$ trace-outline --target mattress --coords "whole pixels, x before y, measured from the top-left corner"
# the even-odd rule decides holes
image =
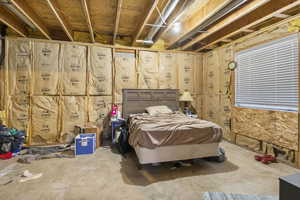
[[[184,114],[177,112],[169,114],[161,114],[154,116],[145,113],[141,114],[136,114],[130,115],[129,120],[129,144],[134,147],[138,146],[153,149],[157,147],[173,145],[195,144],[216,143],[220,142],[222,138],[222,128],[218,125],[212,122],[207,121],[193,118],[184,115]]]

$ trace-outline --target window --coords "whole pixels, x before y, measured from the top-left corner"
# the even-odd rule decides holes
[[[242,107],[290,111],[298,111],[298,69],[299,65],[298,34],[293,34],[293,35],[245,50],[239,52],[234,56],[237,63],[235,87],[236,93],[235,100],[236,106]]]

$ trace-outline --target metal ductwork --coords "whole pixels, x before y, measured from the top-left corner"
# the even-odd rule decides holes
[[[37,29],[33,23],[24,15],[8,0],[0,0],[0,4],[7,8],[8,9],[24,22],[26,24],[31,28],[34,30],[36,30]]]
[[[233,0],[225,6],[218,12],[206,20],[201,24],[198,26],[193,30],[184,36],[184,37],[168,48],[169,49],[173,49],[181,46],[187,43],[192,39],[202,33],[207,31],[209,27],[210,26],[219,20],[223,17],[232,12],[236,10],[249,1],[250,0]]]
[[[160,17],[158,18],[157,19],[154,24],[157,25],[151,29],[146,38],[145,41],[153,41],[153,39],[155,36],[164,25],[164,22],[167,20],[174,10],[179,2],[181,1],[179,0],[170,0],[163,10]]]

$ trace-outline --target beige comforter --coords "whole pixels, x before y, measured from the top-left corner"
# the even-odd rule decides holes
[[[188,117],[181,113],[177,112],[178,113],[166,114],[161,114],[157,116],[151,116],[148,114],[135,114],[130,116],[129,127],[129,144],[134,147],[140,146],[152,149],[156,147],[162,146],[173,145],[192,144],[211,143],[220,142],[222,138],[222,128],[216,124],[208,121],[196,119]]]

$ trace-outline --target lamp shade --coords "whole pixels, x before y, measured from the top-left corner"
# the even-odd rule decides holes
[[[193,99],[190,93],[191,92],[186,92],[188,91],[185,92],[180,96],[179,101],[190,102],[188,101],[193,101]]]

